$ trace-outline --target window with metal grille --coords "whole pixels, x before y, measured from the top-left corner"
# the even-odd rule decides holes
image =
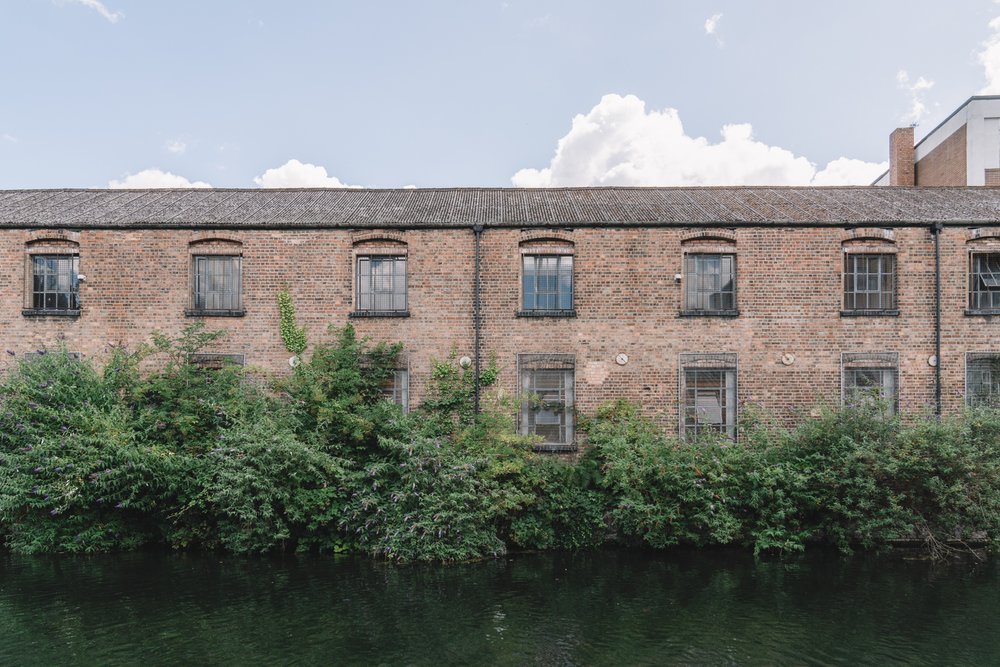
[[[685,289],[684,312],[688,314],[736,314],[735,288],[736,278],[736,256],[732,254],[713,254],[689,253],[685,256]]]
[[[737,436],[737,360],[735,354],[723,353],[719,354],[681,354],[680,359],[680,428],[682,437],[693,439],[708,431],[722,433],[735,440]]]
[[[894,414],[898,407],[898,353],[843,353],[842,358],[842,399],[846,405],[855,406],[876,402],[884,406],[889,414]]]
[[[966,353],[966,400],[969,405],[985,405],[996,406],[1000,405],[1000,353]]]
[[[518,354],[518,371],[521,385],[522,397],[520,416],[520,433],[540,436],[544,439],[537,449],[553,451],[574,449],[574,427],[575,358],[571,355]]]
[[[74,313],[79,311],[78,280],[79,257],[75,255],[33,255],[31,259],[32,269],[32,293],[31,306],[35,311],[56,314]]]
[[[404,313],[407,309],[406,256],[357,256],[357,275],[356,279],[357,291],[356,312],[373,314],[386,313]]]
[[[404,369],[395,369],[391,377],[389,377],[383,385],[383,394],[385,398],[401,406],[402,410],[404,414],[408,412],[409,384],[408,370]]]
[[[896,311],[896,257],[892,254],[863,254],[847,253],[845,257],[844,286],[844,310],[850,312],[881,311]]]
[[[241,257],[224,255],[193,256],[193,310],[198,314],[210,315],[215,314],[229,315],[242,314],[241,273]]]
[[[523,292],[523,310],[526,314],[549,311],[570,313],[573,309],[573,255],[524,255],[523,260],[523,272],[522,276]]]
[[[969,304],[969,309],[975,311],[987,311],[1000,310],[1000,253],[972,253],[971,258]]]

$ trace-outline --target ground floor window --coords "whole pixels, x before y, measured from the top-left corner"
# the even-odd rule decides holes
[[[572,449],[575,443],[574,420],[575,386],[575,359],[574,355],[550,354],[519,354],[518,359],[518,370],[521,387],[521,404],[519,429],[522,434],[542,436],[543,440],[538,449],[559,450]]]
[[[724,434],[733,439],[737,438],[737,356],[729,353],[680,354],[679,378],[680,382],[679,394],[680,432],[683,438],[694,439],[704,432],[712,431]]]
[[[401,406],[403,413],[408,413],[409,397],[409,378],[407,369],[395,369],[383,385],[383,394],[385,398]]]
[[[843,353],[842,358],[842,399],[845,404],[855,406],[870,402],[878,402],[891,414],[895,413],[898,407],[898,353]]]
[[[1000,405],[1000,353],[966,353],[966,400],[969,405],[988,405],[995,406]]]

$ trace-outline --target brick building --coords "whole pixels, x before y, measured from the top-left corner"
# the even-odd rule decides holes
[[[890,136],[889,169],[872,184],[882,186],[1000,186],[1000,96],[973,96],[914,145],[914,127],[898,128]]]
[[[540,433],[553,450],[574,445],[574,411],[588,413],[611,398],[630,398],[685,433],[713,427],[733,434],[740,406],[753,401],[791,421],[820,402],[834,403],[861,391],[877,391],[901,411],[958,411],[965,403],[1000,393],[1000,190],[989,188],[819,188],[727,187],[719,188],[438,189],[416,190],[82,190],[0,191],[0,329],[5,347],[20,355],[64,340],[70,350],[100,360],[110,344],[137,345],[157,329],[173,335],[195,320],[229,332],[212,350],[276,373],[287,372],[289,356],[280,339],[277,292],[288,288],[312,342],[325,337],[327,326],[353,322],[361,334],[406,345],[393,396],[412,405],[421,399],[432,358],[443,359],[453,352],[484,363],[495,354],[504,391],[534,395],[518,414],[522,430]]]

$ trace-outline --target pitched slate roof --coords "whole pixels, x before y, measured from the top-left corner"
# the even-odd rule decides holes
[[[298,189],[0,190],[0,227],[15,228],[259,228],[468,227],[477,223],[492,227],[644,225],[696,226],[701,225],[808,225],[883,226],[941,223],[958,225],[1000,224],[1000,188],[798,187],[620,187],[537,189],[483,188],[419,189]]]

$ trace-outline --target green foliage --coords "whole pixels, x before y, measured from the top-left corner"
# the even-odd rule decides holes
[[[359,339],[351,324],[342,329],[333,330],[334,343],[317,343],[309,360],[296,366],[291,377],[281,388],[290,398],[297,423],[296,432],[317,447],[332,453],[359,453],[375,448],[383,428],[392,435],[402,418],[398,408],[384,399],[383,387],[391,379],[402,345],[372,344],[366,339]]]
[[[280,335],[287,350],[294,355],[301,355],[307,347],[307,336],[304,327],[297,326],[294,306],[289,290],[280,290],[277,295],[277,299],[280,318]]]
[[[134,548],[148,541],[154,529],[149,516],[168,471],[161,463],[156,452],[136,445],[128,416],[119,403],[113,389],[88,364],[69,357],[64,348],[22,360],[0,386],[3,403],[0,426],[0,529],[9,548],[22,553],[66,552],[87,552]]]
[[[407,416],[383,394],[401,347],[360,340],[350,326],[337,330],[276,387],[266,387],[238,367],[208,369],[189,363],[190,356],[222,335],[193,324],[176,337],[156,334],[151,345],[134,350],[112,349],[102,372],[60,350],[22,358],[0,381],[0,537],[9,549],[23,553],[114,551],[156,545],[254,554],[283,550],[362,551],[397,561],[458,561],[498,556],[508,549],[580,549],[615,541],[653,546],[739,544],[761,553],[799,551],[814,541],[849,548],[880,548],[898,538],[919,539],[937,556],[948,552],[964,537],[1000,545],[1000,411],[983,407],[949,419],[900,422],[875,401],[822,413],[794,428],[782,428],[751,407],[744,410],[738,444],[719,436],[680,442],[629,403],[608,404],[580,426],[590,441],[584,454],[571,460],[533,452],[535,439],[515,433],[516,397],[490,388],[500,372],[492,359],[479,385],[481,410],[476,413],[476,374],[456,363],[456,354],[434,365],[423,404]]]

